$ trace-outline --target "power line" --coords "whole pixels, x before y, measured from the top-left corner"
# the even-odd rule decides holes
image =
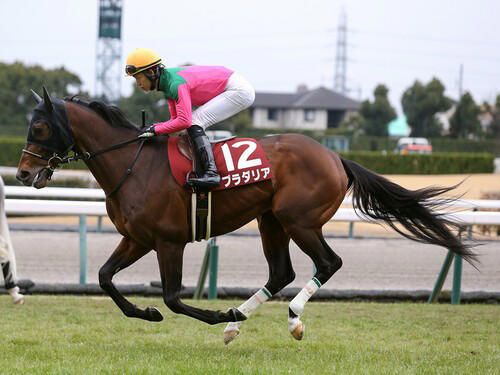
[[[426,70],[435,72],[440,70],[444,72],[446,69],[446,73],[450,73],[450,69],[444,67],[440,68],[436,68],[436,66],[404,64],[398,63],[393,65],[388,65],[387,61],[363,60],[349,60],[354,64],[358,64],[369,65],[372,67],[378,67],[383,68],[386,70],[391,70],[395,69],[400,70],[410,70],[414,71],[421,70]],[[500,77],[500,72],[495,73],[491,73],[482,71],[481,72],[472,70],[474,71],[468,71],[468,75],[484,76],[493,77]]]
[[[483,56],[475,55],[458,55],[447,53],[441,53],[443,52],[436,53],[420,50],[406,50],[398,48],[388,48],[376,47],[361,45],[350,45],[353,49],[363,51],[369,50],[379,52],[387,53],[392,54],[411,55],[426,56],[431,57],[461,59],[474,59],[487,60],[496,63],[500,62],[500,57]]]
[[[443,43],[448,43],[467,44],[480,45],[493,46],[497,48],[500,42],[490,42],[482,40],[466,40],[460,39],[440,38],[438,37],[418,34],[405,34],[389,32],[381,31],[370,30],[354,29],[351,28],[346,31],[354,34],[363,34],[367,35],[371,37],[385,37],[403,39],[410,39],[426,41],[430,42]]]

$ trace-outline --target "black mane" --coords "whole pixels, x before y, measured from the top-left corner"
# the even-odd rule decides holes
[[[101,117],[111,125],[117,127],[121,127],[135,130],[140,132],[140,128],[129,120],[127,118],[123,112],[117,107],[113,105],[109,105],[103,102],[99,101],[93,101],[89,102],[76,96],[74,96],[65,99],[91,109],[97,113]]]

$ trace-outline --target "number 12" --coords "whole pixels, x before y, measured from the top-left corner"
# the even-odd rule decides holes
[[[235,148],[240,148],[238,147],[247,145],[247,149],[244,150],[239,159],[237,165],[238,169],[244,169],[253,167],[258,166],[262,164],[262,159],[258,158],[248,160],[251,154],[256,150],[257,146],[255,142],[249,141],[240,141],[230,145]],[[229,149],[229,145],[226,143],[221,147],[223,154],[228,172],[234,171],[235,169],[234,162],[231,153]]]

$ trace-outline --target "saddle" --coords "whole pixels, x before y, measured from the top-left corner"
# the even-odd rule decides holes
[[[168,156],[172,174],[178,185],[191,191],[191,209],[192,237],[193,241],[210,238],[211,210],[211,199],[212,191],[221,191],[268,180],[272,178],[271,166],[259,142],[251,138],[241,138],[231,137],[211,142],[213,146],[214,157],[217,168],[221,176],[221,185],[210,191],[205,191],[186,183],[190,178],[191,174],[196,172],[196,157],[194,147],[188,135],[168,137]]]
[[[191,208],[192,240],[195,241],[207,240],[210,238],[211,226],[211,192],[197,189],[193,189],[191,201]],[[186,177],[186,181],[188,180],[191,173],[195,173],[196,169],[196,160],[195,153],[191,139],[188,134],[182,134],[177,143],[177,147],[180,154],[190,161],[192,162],[192,169]],[[219,140],[211,141],[211,145],[230,140],[237,136],[232,136]]]
[[[190,137],[186,134],[182,134],[179,139],[177,143],[177,147],[180,153],[187,159],[193,162],[195,161],[195,153],[193,149],[193,145]],[[236,136],[231,136],[226,138],[210,141],[212,145],[219,143],[225,142],[232,139],[236,138]]]

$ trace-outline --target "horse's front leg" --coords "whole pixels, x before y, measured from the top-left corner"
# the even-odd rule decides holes
[[[157,255],[160,269],[163,291],[163,297],[166,305],[175,313],[186,315],[202,321],[209,324],[214,324],[226,322],[232,322],[245,320],[246,318],[238,309],[232,308],[225,312],[199,309],[182,303],[179,296],[181,288],[183,259],[183,255],[185,243],[180,244],[168,242],[163,242],[157,245]]]
[[[153,307],[148,307],[144,310],[140,309],[128,301],[116,288],[112,282],[112,277],[118,272],[129,266],[146,254],[151,250],[140,245],[125,236],[113,253],[99,271],[99,282],[102,289],[106,291],[116,304],[127,317],[133,317],[151,321],[160,321],[164,319],[159,311]]]

